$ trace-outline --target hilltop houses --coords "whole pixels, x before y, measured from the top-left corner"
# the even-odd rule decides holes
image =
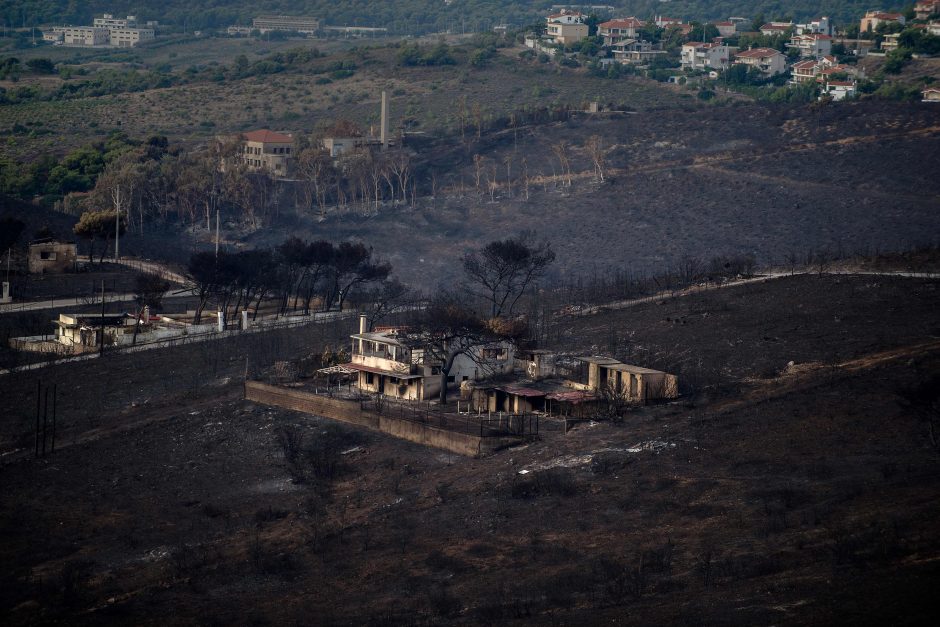
[[[800,21],[770,21],[762,24],[757,33],[749,31],[751,22],[742,16],[708,23],[718,31],[718,37],[706,38],[706,29],[693,33],[692,25],[678,18],[659,16],[646,20],[636,16],[612,18],[598,24],[595,40],[583,48],[573,45],[575,39],[586,37],[588,32],[585,14],[565,8],[546,17],[548,36],[526,35],[526,46],[554,56],[569,67],[587,67],[591,72],[604,71],[611,75],[610,65],[629,64],[657,80],[705,88],[707,81],[720,79],[723,73],[735,65],[756,69],[744,78],[737,74],[724,85],[733,90],[739,81],[769,89],[784,86],[813,85],[818,94],[838,100],[855,96],[864,72],[853,63],[852,57],[862,57],[875,42],[865,36],[857,40],[844,40],[845,32],[838,35],[843,46],[839,52],[840,63],[833,55],[837,34],[833,21],[826,15]],[[922,23],[938,12],[940,0],[925,0],[916,4],[920,21],[915,26],[930,35],[940,33],[940,21]],[[862,20],[862,33],[870,32],[887,23],[906,24],[903,14],[870,10]],[[877,38],[883,52],[898,48],[900,33],[892,32]],[[666,60],[649,65],[655,59]]]

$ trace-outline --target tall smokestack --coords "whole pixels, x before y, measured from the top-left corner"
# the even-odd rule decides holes
[[[388,116],[389,118],[388,101],[386,91],[383,90],[381,97],[381,117],[380,136],[383,150],[388,149]]]
[[[359,319],[359,334],[363,334],[367,332],[367,314],[360,314]]]

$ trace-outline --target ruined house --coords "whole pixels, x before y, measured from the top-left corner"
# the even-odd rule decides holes
[[[406,329],[397,327],[381,328],[371,332],[367,331],[366,315],[360,317],[360,332],[352,335],[351,361],[343,367],[358,371],[357,385],[360,390],[369,393],[380,393],[390,397],[412,400],[432,399],[440,393],[442,360],[431,349],[429,337],[409,335]],[[459,385],[463,382],[511,372],[513,368],[514,347],[508,342],[497,342],[489,345],[476,347],[467,354],[462,354],[456,357],[447,378],[447,384]]]
[[[60,242],[50,238],[33,241],[28,248],[28,272],[33,273],[60,273],[72,270],[77,259],[77,245],[73,242]]]

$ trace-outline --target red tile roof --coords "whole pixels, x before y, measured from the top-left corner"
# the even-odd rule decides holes
[[[261,129],[244,133],[241,135],[246,141],[265,143],[291,143],[294,139],[289,135],[279,133],[266,129]]]
[[[778,50],[767,48],[756,48],[740,52],[735,55],[736,57],[753,58],[759,58],[777,55],[783,55]]]
[[[643,26],[646,24],[633,16],[629,18],[619,19],[615,19],[599,24],[599,28],[604,28],[608,29],[613,28],[638,28]]]

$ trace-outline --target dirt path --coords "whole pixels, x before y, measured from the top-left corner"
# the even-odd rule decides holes
[[[556,315],[565,315],[582,316],[593,315],[604,311],[625,309],[639,305],[674,298],[679,298],[717,289],[726,289],[788,277],[818,274],[807,270],[793,272],[789,271],[770,270],[758,276],[740,279],[720,284],[706,284],[696,285],[678,290],[661,292],[648,296],[632,299],[612,302],[560,312]],[[911,278],[940,279],[940,273],[932,272],[878,271],[858,271],[849,269],[824,271],[823,274],[832,275],[861,276],[885,276]]]
[[[773,379],[753,381],[758,385],[741,399],[730,400],[710,409],[709,413],[722,414],[731,412],[824,384],[828,376],[838,376],[862,371],[895,361],[913,358],[940,351],[940,339],[933,339],[911,345],[871,353],[858,358],[832,364],[817,362],[798,364],[789,367],[787,372]]]

